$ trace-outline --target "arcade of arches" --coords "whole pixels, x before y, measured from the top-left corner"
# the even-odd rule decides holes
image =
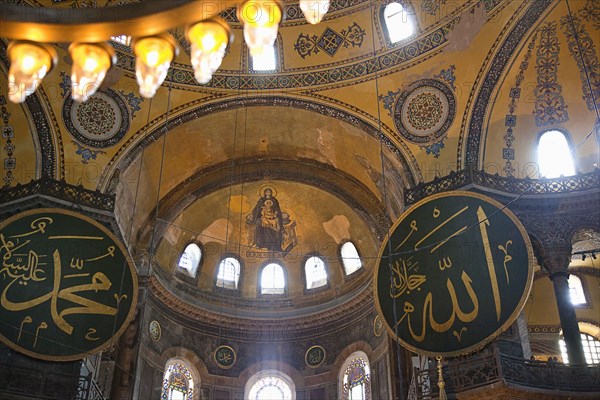
[[[482,193],[505,205],[520,219],[533,244],[536,260],[532,290],[517,320],[495,340],[473,354],[444,360],[445,390],[450,398],[523,399],[597,398],[600,391],[600,155],[600,3],[596,0],[382,0],[334,0],[321,24],[306,24],[296,1],[286,0],[271,67],[255,69],[234,11],[222,11],[235,37],[210,83],[201,86],[194,79],[184,27],[174,27],[170,32],[180,48],[165,82],[151,100],[138,94],[133,52],[125,37],[109,40],[118,58],[96,95],[81,104],[72,100],[69,73],[72,62],[65,43],[53,44],[60,60],[35,93],[20,105],[8,101],[8,38],[0,38],[0,176],[0,221],[34,207],[68,208],[91,217],[108,227],[123,241],[135,264],[140,286],[135,316],[120,338],[104,350],[77,362],[38,361],[0,344],[0,398],[5,399],[240,400],[411,399],[438,398],[436,360],[411,353],[392,340],[376,310],[373,285],[380,247],[388,231],[407,207],[432,194],[457,189]],[[0,0],[0,8],[12,3],[30,7],[116,7],[139,1]]]

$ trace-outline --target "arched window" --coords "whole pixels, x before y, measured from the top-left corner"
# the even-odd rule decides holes
[[[371,400],[371,391],[370,370],[369,361],[365,353],[358,351],[349,356],[344,363],[340,371],[339,384],[339,398],[343,400]]]
[[[226,288],[233,289],[237,289],[240,275],[241,267],[240,262],[236,258],[232,257],[228,257],[223,259],[219,265],[216,283],[216,286]]]
[[[396,2],[393,2],[386,5],[383,15],[387,30],[388,35],[391,43],[396,43],[411,36],[414,31],[413,23],[408,13],[400,3]]]
[[[200,248],[197,244],[193,243],[187,246],[182,254],[179,259],[178,268],[184,271],[188,275],[193,278],[197,277],[196,276],[198,267],[201,260],[202,252]]]
[[[305,264],[306,289],[312,289],[320,287],[327,285],[327,273],[324,261],[320,257],[316,256],[312,256],[307,259]]]
[[[569,288],[570,292],[570,298],[573,305],[578,305],[587,304],[586,298],[580,278],[574,275],[570,275],[568,279]]]
[[[252,70],[264,72],[265,71],[275,71],[277,68],[277,61],[276,48],[277,42],[272,46],[266,46],[261,54],[253,56],[251,56],[252,62]]]
[[[547,178],[555,178],[561,176],[570,176],[575,174],[574,164],[570,147],[565,134],[557,130],[550,130],[540,134],[537,151],[539,165],[540,175]]]
[[[270,263],[263,268],[261,272],[260,282],[261,286],[261,294],[284,294],[286,285],[284,272],[282,267],[276,263]]]
[[[581,333],[581,341],[587,365],[588,364],[600,364],[600,341],[597,340],[592,336],[586,333]],[[569,363],[568,355],[564,339],[560,339],[559,344],[563,361],[566,365]]]
[[[295,400],[295,385],[291,378],[282,372],[274,370],[265,370],[253,375],[248,381],[245,388],[245,399],[252,400]]]
[[[168,363],[165,369],[162,390],[161,400],[194,400],[194,384],[192,376],[189,369],[183,362],[175,360]]]
[[[352,242],[345,242],[341,247],[340,251],[345,273],[346,275],[350,275],[358,270],[362,267],[362,263],[357,250],[355,246]]]

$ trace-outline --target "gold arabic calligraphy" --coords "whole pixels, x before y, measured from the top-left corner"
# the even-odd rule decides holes
[[[413,300],[409,298],[398,300],[403,296],[408,295],[414,290],[420,291],[422,286],[427,280],[427,276],[424,272],[432,274],[442,274],[453,267],[452,258],[448,255],[437,260],[437,268],[429,271],[423,271],[427,266],[421,268],[422,273],[416,274],[418,262],[412,261],[412,257],[407,259],[399,258],[391,264],[390,297],[396,301],[402,301],[403,313],[392,328],[394,329],[405,321],[411,337],[419,343],[425,340],[429,325],[434,332],[442,333],[453,329],[453,334],[460,343],[463,334],[468,329],[464,326],[454,326],[459,321],[464,324],[470,323],[478,317],[480,310],[480,303],[477,294],[472,285],[473,281],[464,269],[460,275],[460,279],[468,295],[470,305],[466,310],[459,303],[454,284],[449,276],[445,281],[445,286],[451,302],[451,314],[445,321],[438,321],[434,315],[434,294],[431,290],[425,295],[420,312],[421,327],[415,325],[415,319],[411,318],[417,311]],[[467,219],[469,206],[464,206],[417,239],[412,250],[429,250],[430,255],[441,248],[452,239],[460,235],[468,229],[467,224],[459,224],[458,229],[454,228],[440,238],[441,229],[455,219],[454,226],[459,221],[456,217],[463,215],[463,220]],[[493,256],[488,235],[488,230],[490,222],[481,205],[476,211],[477,221],[487,269],[491,286],[497,321],[501,318],[501,299]],[[510,284],[507,264],[513,259],[509,252],[509,247],[513,242],[509,240],[503,244],[496,247],[504,253],[504,268],[507,284]],[[395,249],[399,250],[417,230],[417,220],[411,220],[410,225],[410,230]],[[433,219],[437,219],[444,213],[435,206],[432,212]]]
[[[31,248],[24,252],[23,248],[31,244],[31,236],[38,233],[44,234],[53,222],[52,218],[46,216],[35,219],[30,225],[31,231],[7,236],[0,232],[0,254],[2,254],[2,263],[0,274],[4,279],[8,278],[8,283],[4,284],[0,297],[0,306],[5,310],[12,312],[21,312],[49,302],[50,315],[55,326],[68,335],[73,333],[75,327],[64,318],[70,315],[92,314],[113,316],[117,314],[119,302],[128,295],[115,292],[113,296],[116,300],[117,308],[90,299],[81,295],[81,293],[95,293],[109,291],[113,285],[109,278],[102,272],[70,274],[65,274],[60,249],[56,247],[50,256],[41,254]],[[23,300],[23,292],[19,292],[19,288],[34,282],[43,282],[51,278],[51,287],[48,292],[40,295],[33,290],[28,291],[38,297]],[[91,262],[115,256],[115,245],[106,247],[106,253],[96,257],[84,259],[71,258],[70,269],[82,270],[86,262]],[[25,324],[32,324],[34,320],[31,315],[26,315],[21,321],[16,342],[22,341]],[[86,340],[91,341],[99,340],[96,328],[87,327],[84,331]],[[41,321],[35,330],[34,349],[37,344],[40,331],[50,329],[47,321]],[[78,236],[69,235],[59,237],[70,240],[102,240],[104,237]],[[65,279],[79,283],[75,278],[89,278],[89,281],[80,284],[64,285]],[[73,306],[60,308],[58,300],[62,300]],[[56,236],[47,239],[60,238]]]

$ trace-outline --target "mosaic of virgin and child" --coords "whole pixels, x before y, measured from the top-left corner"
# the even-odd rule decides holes
[[[261,197],[257,202],[251,214],[247,216],[247,223],[253,226],[254,230],[252,237],[252,247],[256,249],[263,249],[281,252],[289,250],[296,241],[295,232],[295,222],[290,220],[289,214],[282,212],[279,202],[274,191],[271,187],[267,187],[262,190]]]

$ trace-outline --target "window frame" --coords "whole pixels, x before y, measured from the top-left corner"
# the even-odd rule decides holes
[[[331,288],[331,277],[329,265],[324,256],[317,252],[312,252],[306,254],[303,258],[301,263],[302,273],[302,282],[305,294],[312,294],[321,292],[327,290]],[[308,288],[307,285],[308,280],[306,273],[306,262],[313,257],[318,257],[323,262],[325,271],[327,276],[326,283],[323,285],[313,288]]]
[[[581,287],[581,291],[584,299],[584,303],[575,304],[572,302],[571,295],[571,285],[569,281],[569,293],[572,306],[578,308],[587,308],[591,307],[591,305],[589,299],[589,294],[586,287],[585,282],[584,284],[585,279],[579,274],[571,272],[569,272],[569,275],[568,282],[572,276],[578,279]]]
[[[205,259],[204,254],[205,250],[203,245],[201,242],[194,240],[190,240],[184,245],[182,250],[178,253],[179,255],[176,260],[175,265],[175,275],[179,278],[190,283],[196,283],[200,274],[200,270],[203,265],[204,259]],[[180,261],[182,257],[186,250],[190,245],[195,245],[199,248],[200,252],[200,257],[198,263],[196,267],[194,276],[192,276],[187,272],[188,270],[179,266]]]
[[[255,70],[253,67],[253,60],[252,56],[248,47],[245,43],[243,44],[245,51],[247,63],[247,69],[248,73],[253,74],[272,74],[284,71],[282,67],[283,63],[283,54],[282,39],[280,34],[278,31],[277,37],[274,44],[273,44],[275,60],[275,69],[269,70]]]
[[[548,179],[558,179],[562,177],[574,176],[578,174],[577,169],[577,164],[574,156],[573,155],[574,146],[573,145],[573,141],[569,132],[565,129],[561,127],[556,127],[552,126],[539,131],[538,132],[535,139],[535,147],[534,145],[535,158],[538,168],[537,174],[539,178]],[[541,166],[538,149],[539,149],[540,141],[543,135],[548,132],[553,132],[551,131],[556,131],[562,133],[564,138],[565,138],[568,146],[572,162],[573,163],[574,175],[562,175],[558,177],[551,178],[547,178],[542,175]]]
[[[418,36],[419,32],[419,27],[417,23],[417,18],[415,18],[416,13],[414,11],[412,4],[408,2],[399,0],[386,0],[381,3],[379,14],[379,20],[381,28],[387,47],[390,48],[397,47]],[[412,24],[413,30],[412,34],[396,42],[392,42],[385,16],[385,8],[392,3],[399,3],[408,16],[409,20]]]
[[[261,266],[258,271],[257,282],[257,293],[258,297],[263,297],[274,298],[281,297],[279,298],[287,297],[289,288],[289,282],[287,269],[284,264],[280,261],[276,260],[271,260],[264,263]],[[283,271],[284,283],[283,293],[262,293],[262,275],[265,268],[271,264],[275,264],[279,266]]]
[[[296,400],[296,385],[293,379],[287,374],[279,370],[273,369],[263,369],[258,372],[252,375],[246,382],[244,389],[244,399],[249,399],[249,396],[252,389],[259,381],[265,378],[274,377],[278,378],[286,384],[290,390],[291,394],[291,400]]]
[[[338,257],[341,265],[342,271],[343,276],[345,281],[349,281],[355,279],[360,276],[366,271],[366,267],[362,260],[362,256],[361,253],[356,245],[352,240],[348,239],[341,242],[338,247]],[[355,271],[349,274],[346,273],[346,268],[344,264],[344,259],[342,255],[342,247],[348,242],[352,244],[357,252],[358,256],[361,261],[361,267]]]
[[[237,292],[239,293],[241,289],[244,267],[244,263],[242,257],[235,253],[225,253],[219,260],[216,266],[214,273],[213,282],[213,286],[214,290],[218,291],[222,291],[232,293]],[[233,258],[239,263],[240,269],[238,278],[237,287],[230,287],[222,286],[218,285],[218,279],[220,268],[221,263],[228,258]]]

